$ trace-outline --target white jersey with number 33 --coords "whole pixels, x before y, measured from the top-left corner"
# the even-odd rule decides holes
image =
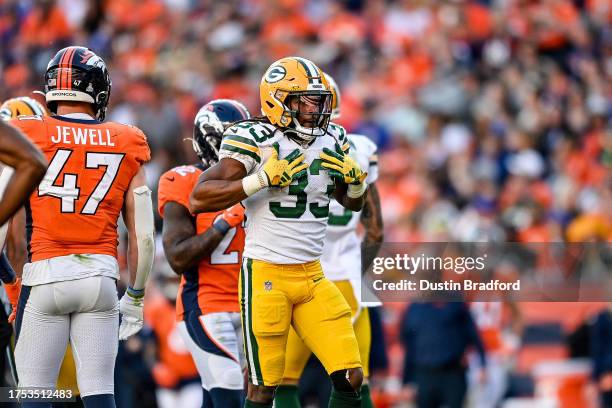
[[[243,256],[276,264],[293,264],[310,262],[319,259],[322,253],[328,220],[330,198],[334,188],[334,182],[325,168],[321,166],[320,154],[325,147],[334,151],[336,145],[345,151],[349,148],[344,129],[338,125],[330,124],[326,135],[317,137],[310,146],[306,147],[289,138],[277,127],[267,123],[248,121],[234,125],[225,131],[220,151],[219,158],[233,158],[243,163],[248,174],[252,174],[260,170],[272,153],[272,149],[277,149],[279,159],[284,158],[297,148],[305,155],[304,163],[308,163],[307,176],[293,181],[290,186],[283,188],[273,187],[265,188],[244,200],[246,220],[246,236]]]

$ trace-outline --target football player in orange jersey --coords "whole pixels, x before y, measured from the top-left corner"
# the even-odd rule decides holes
[[[152,204],[142,165],[150,159],[150,151],[144,134],[136,127],[103,121],[111,89],[111,82],[104,61],[89,49],[75,46],[62,49],[49,62],[45,78],[46,103],[53,116],[21,116],[11,122],[22,130],[43,152],[50,162],[48,170],[39,186],[26,204],[28,262],[24,267],[16,321],[16,363],[20,387],[54,388],[66,346],[69,339],[77,365],[77,380],[85,407],[114,407],[114,366],[119,339],[125,339],[142,328],[144,288],[154,257],[154,234]],[[115,284],[120,275],[117,254],[117,223],[120,212],[123,216],[128,232],[128,264],[131,283],[119,303]],[[123,318],[119,326],[119,312]]]
[[[193,357],[200,374],[203,388],[204,406],[209,407],[238,408],[242,406],[244,384],[242,369],[244,361],[238,298],[238,279],[244,242],[244,231],[242,225],[244,213],[240,203],[224,211],[193,215],[189,210],[189,196],[201,173],[218,161],[218,155],[224,130],[229,124],[250,118],[247,109],[237,101],[220,99],[209,102],[200,109],[195,118],[193,142],[194,149],[201,160],[201,164],[177,167],[167,172],[160,178],[158,194],[159,211],[164,220],[163,227],[163,245],[168,260],[174,271],[181,276],[177,306],[178,327]]]

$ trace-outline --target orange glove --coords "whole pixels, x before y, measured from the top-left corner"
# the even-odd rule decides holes
[[[230,228],[233,228],[239,225],[243,221],[244,217],[244,208],[239,203],[227,209],[222,213],[221,218],[222,219],[227,222]]]
[[[17,310],[17,306],[19,298],[21,287],[21,279],[17,278],[13,283],[8,284],[4,283],[4,288],[7,294],[7,296],[11,304],[12,308],[12,312],[8,318],[8,322],[11,323],[15,320]]]

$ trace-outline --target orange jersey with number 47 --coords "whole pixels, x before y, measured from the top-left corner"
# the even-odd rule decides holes
[[[10,123],[22,130],[44,153],[49,162],[47,173],[26,204],[26,229],[28,241],[29,258],[30,262],[73,254],[104,254],[116,257],[118,240],[117,223],[130,182],[142,164],[150,160],[150,151],[144,134],[137,127],[110,122],[62,117],[21,116]]]
[[[177,320],[182,320],[185,312],[199,309],[201,314],[205,314],[217,312],[239,312],[238,295],[238,281],[245,236],[244,228],[240,225],[229,230],[210,256],[202,260],[197,267],[192,268],[182,274],[176,308],[177,314]],[[163,174],[159,181],[158,196],[158,207],[160,215],[164,217],[164,207],[167,202],[175,202],[189,209],[189,196],[202,172],[201,167],[188,165],[177,167]],[[194,217],[196,233],[200,234],[207,230],[223,211],[218,212],[202,213]]]

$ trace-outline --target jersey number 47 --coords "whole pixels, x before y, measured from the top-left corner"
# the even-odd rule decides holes
[[[78,178],[78,174],[64,173],[61,186],[59,183],[59,176],[73,152],[72,150],[63,149],[59,149],[51,160],[46,174],[39,186],[38,191],[38,196],[43,196],[47,195],[61,199],[61,213],[75,213],[75,203],[80,197],[80,189],[77,184]],[[85,159],[85,169],[96,169],[104,166],[105,170],[104,174],[87,200],[80,213],[86,215],[94,215],[98,208],[110,189],[118,173],[120,166],[125,154],[117,153],[107,153],[87,152]]]

